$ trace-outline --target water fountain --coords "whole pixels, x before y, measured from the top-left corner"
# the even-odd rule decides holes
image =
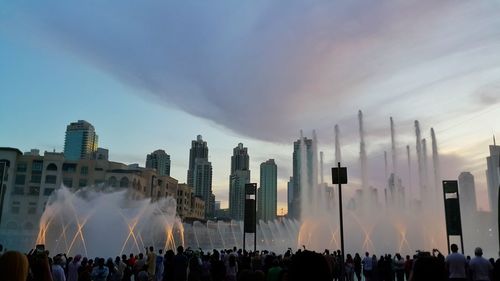
[[[85,188],[73,193],[62,187],[52,197],[41,219],[38,243],[45,243],[53,252],[82,253],[90,255],[106,255],[141,251],[145,246],[152,245],[158,248],[174,248],[178,245],[204,249],[242,247],[243,225],[240,221],[223,222],[217,221],[182,223],[175,213],[176,201],[170,198],[151,203],[149,199],[132,199],[138,194],[129,194],[133,191],[113,191],[106,189]],[[361,184],[352,199],[344,198],[345,202],[350,201],[344,211],[345,246],[348,252],[402,253],[411,255],[416,250],[437,248],[446,251],[443,208],[441,200],[439,157],[435,132],[431,128],[433,178],[429,180],[426,143],[421,134],[419,121],[415,121],[415,129],[418,176],[417,190],[413,191],[410,146],[406,145],[406,153],[409,179],[405,187],[398,175],[398,162],[395,125],[392,116],[390,120],[392,170],[388,168],[387,153],[384,154],[387,185],[376,188],[368,184],[368,157],[363,119],[363,113],[359,110],[358,115],[360,144],[359,161],[361,176]],[[316,132],[312,132],[312,147],[308,148],[302,130],[300,135],[300,158],[307,160],[300,162],[301,221],[285,218],[273,221],[259,221],[257,228],[257,248],[281,252],[289,248],[305,247],[319,251],[339,248],[338,206],[334,196],[329,196],[336,187],[328,187],[323,181],[323,153],[318,160],[318,148]],[[335,161],[341,161],[340,129],[335,124]],[[253,236],[248,234],[246,244],[253,244]],[[380,201],[378,190],[385,191]]]

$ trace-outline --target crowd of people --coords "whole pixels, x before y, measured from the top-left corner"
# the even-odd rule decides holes
[[[344,261],[340,250],[332,252],[326,250],[322,253],[301,249],[295,252],[289,249],[283,254],[278,255],[268,251],[246,251],[236,248],[204,252],[200,250],[185,249],[179,245],[176,253],[172,250],[164,251],[160,249],[156,251],[153,247],[146,248],[144,253],[124,255],[106,259],[101,257],[89,258],[78,255],[70,257],[62,253],[51,257],[48,251],[36,249],[27,254],[14,251],[5,252],[0,257],[0,280],[11,281],[172,281],[243,281],[252,280],[283,281],[287,280],[372,281],[439,281],[443,280],[478,281],[500,281],[500,259],[484,259],[481,248],[476,248],[473,258],[459,254],[457,245],[453,244],[451,248],[451,254],[446,257],[437,250],[430,252],[418,252],[414,255],[404,257],[397,253],[393,256],[389,254],[378,256],[365,252],[363,257],[359,254],[347,254]]]

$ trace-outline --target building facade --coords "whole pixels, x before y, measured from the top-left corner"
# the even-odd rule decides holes
[[[243,220],[244,218],[245,189],[245,184],[250,183],[249,157],[248,153],[248,149],[244,147],[242,143],[239,143],[238,146],[233,149],[233,154],[231,158],[231,173],[229,179],[229,209],[230,217],[235,220]]]
[[[212,194],[212,167],[211,162],[208,161],[208,149],[207,142],[203,140],[201,135],[198,135],[196,140],[192,140],[189,157],[189,165],[187,173],[187,185],[193,187],[194,189],[195,196],[202,198],[205,203],[205,214],[207,218],[212,218],[214,215],[214,208],[213,204],[210,204]]]
[[[273,158],[265,162],[261,163],[260,168],[260,186],[258,190],[258,194],[257,198],[258,202],[258,209],[259,219],[266,221],[272,220],[276,219],[277,213],[277,166]]]
[[[169,155],[163,150],[157,150],[147,155],[146,160],[146,168],[156,169],[158,173],[159,176],[170,176],[170,170],[171,164],[170,155]]]
[[[42,156],[35,150],[23,154],[19,149],[0,147],[0,171],[3,175],[0,185],[0,240],[7,248],[25,250],[32,247],[38,233],[39,221],[51,194],[62,186],[74,191],[92,186],[136,190],[130,194],[138,198],[150,198],[154,201],[170,196],[177,200],[179,186],[178,181],[172,177],[159,175],[156,170],[128,165],[103,159],[91,159],[69,160],[65,158],[63,153],[45,152]],[[196,199],[190,195],[190,200],[186,202],[182,201],[180,207],[183,211],[178,215],[182,218],[205,219],[205,202],[200,198]],[[185,184],[182,191],[193,194],[193,189]]]
[[[74,160],[90,158],[97,152],[98,144],[98,137],[95,130],[94,126],[88,122],[84,120],[78,120],[77,122],[73,122],[68,125],[66,130],[64,146],[64,155],[66,159],[70,160]]]
[[[487,165],[486,175],[487,179],[488,192],[489,202],[491,210],[494,214],[498,213],[498,194],[500,186],[500,146],[496,145],[495,141],[494,144],[489,146],[489,150],[490,154],[486,159]]]
[[[314,177],[318,175],[313,175],[313,143],[312,139],[305,138],[294,141],[293,160],[293,198],[291,204],[291,210],[289,210],[289,215],[294,218],[300,219],[301,205],[301,200],[303,200],[308,187],[312,187],[314,183]]]
[[[477,207],[475,185],[474,176],[469,172],[461,172],[458,178],[458,182],[460,199],[461,210],[463,218],[471,216],[477,212]]]

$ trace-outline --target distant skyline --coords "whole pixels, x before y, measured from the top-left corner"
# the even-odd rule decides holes
[[[492,136],[500,134],[500,2],[494,0],[477,2],[443,1],[254,1],[248,2],[218,1],[214,3],[103,1],[71,3],[50,0],[42,2],[0,3],[0,129],[0,146],[17,147],[24,151],[31,149],[63,151],[65,130],[68,123],[83,119],[94,125],[101,147],[109,148],[110,160],[144,165],[148,152],[163,148],[171,157],[171,175],[184,183],[188,166],[190,142],[200,133],[207,142],[213,167],[213,189],[217,199],[227,206],[232,149],[241,141],[248,149],[252,182],[259,182],[259,164],[273,157],[278,167],[278,214],[286,205],[286,184],[292,174],[293,143],[299,136],[300,129],[309,137],[313,128],[317,130],[320,150],[325,152],[325,179],[330,182],[328,170],[334,163],[333,126],[339,123],[344,163],[350,168],[352,190],[359,185],[359,149],[356,118],[358,108],[364,112],[370,182],[379,187],[383,184],[383,150],[390,151],[389,116],[394,118],[401,171],[405,171],[405,147],[409,144],[414,157],[415,147],[413,120],[419,119],[424,137],[430,140],[430,127],[435,128],[440,153],[443,178],[456,179],[461,171],[470,171],[474,175],[480,208],[488,208],[485,174],[488,145],[493,143]],[[411,184],[416,187],[416,176]]]

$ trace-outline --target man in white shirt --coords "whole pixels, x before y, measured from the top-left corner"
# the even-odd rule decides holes
[[[469,264],[469,268],[471,273],[472,280],[475,281],[490,281],[490,276],[493,269],[493,267],[490,262],[486,259],[482,257],[483,253],[482,249],[478,246],[475,250],[475,257],[471,260]]]
[[[456,244],[452,244],[450,248],[452,253],[446,257],[446,268],[448,275],[449,281],[463,281],[467,279],[466,273],[466,269],[467,263],[466,259],[462,254],[458,253],[458,247]]]
[[[372,259],[367,251],[364,258],[362,261],[363,268],[363,272],[366,281],[370,281],[372,277],[372,270],[373,268]]]

